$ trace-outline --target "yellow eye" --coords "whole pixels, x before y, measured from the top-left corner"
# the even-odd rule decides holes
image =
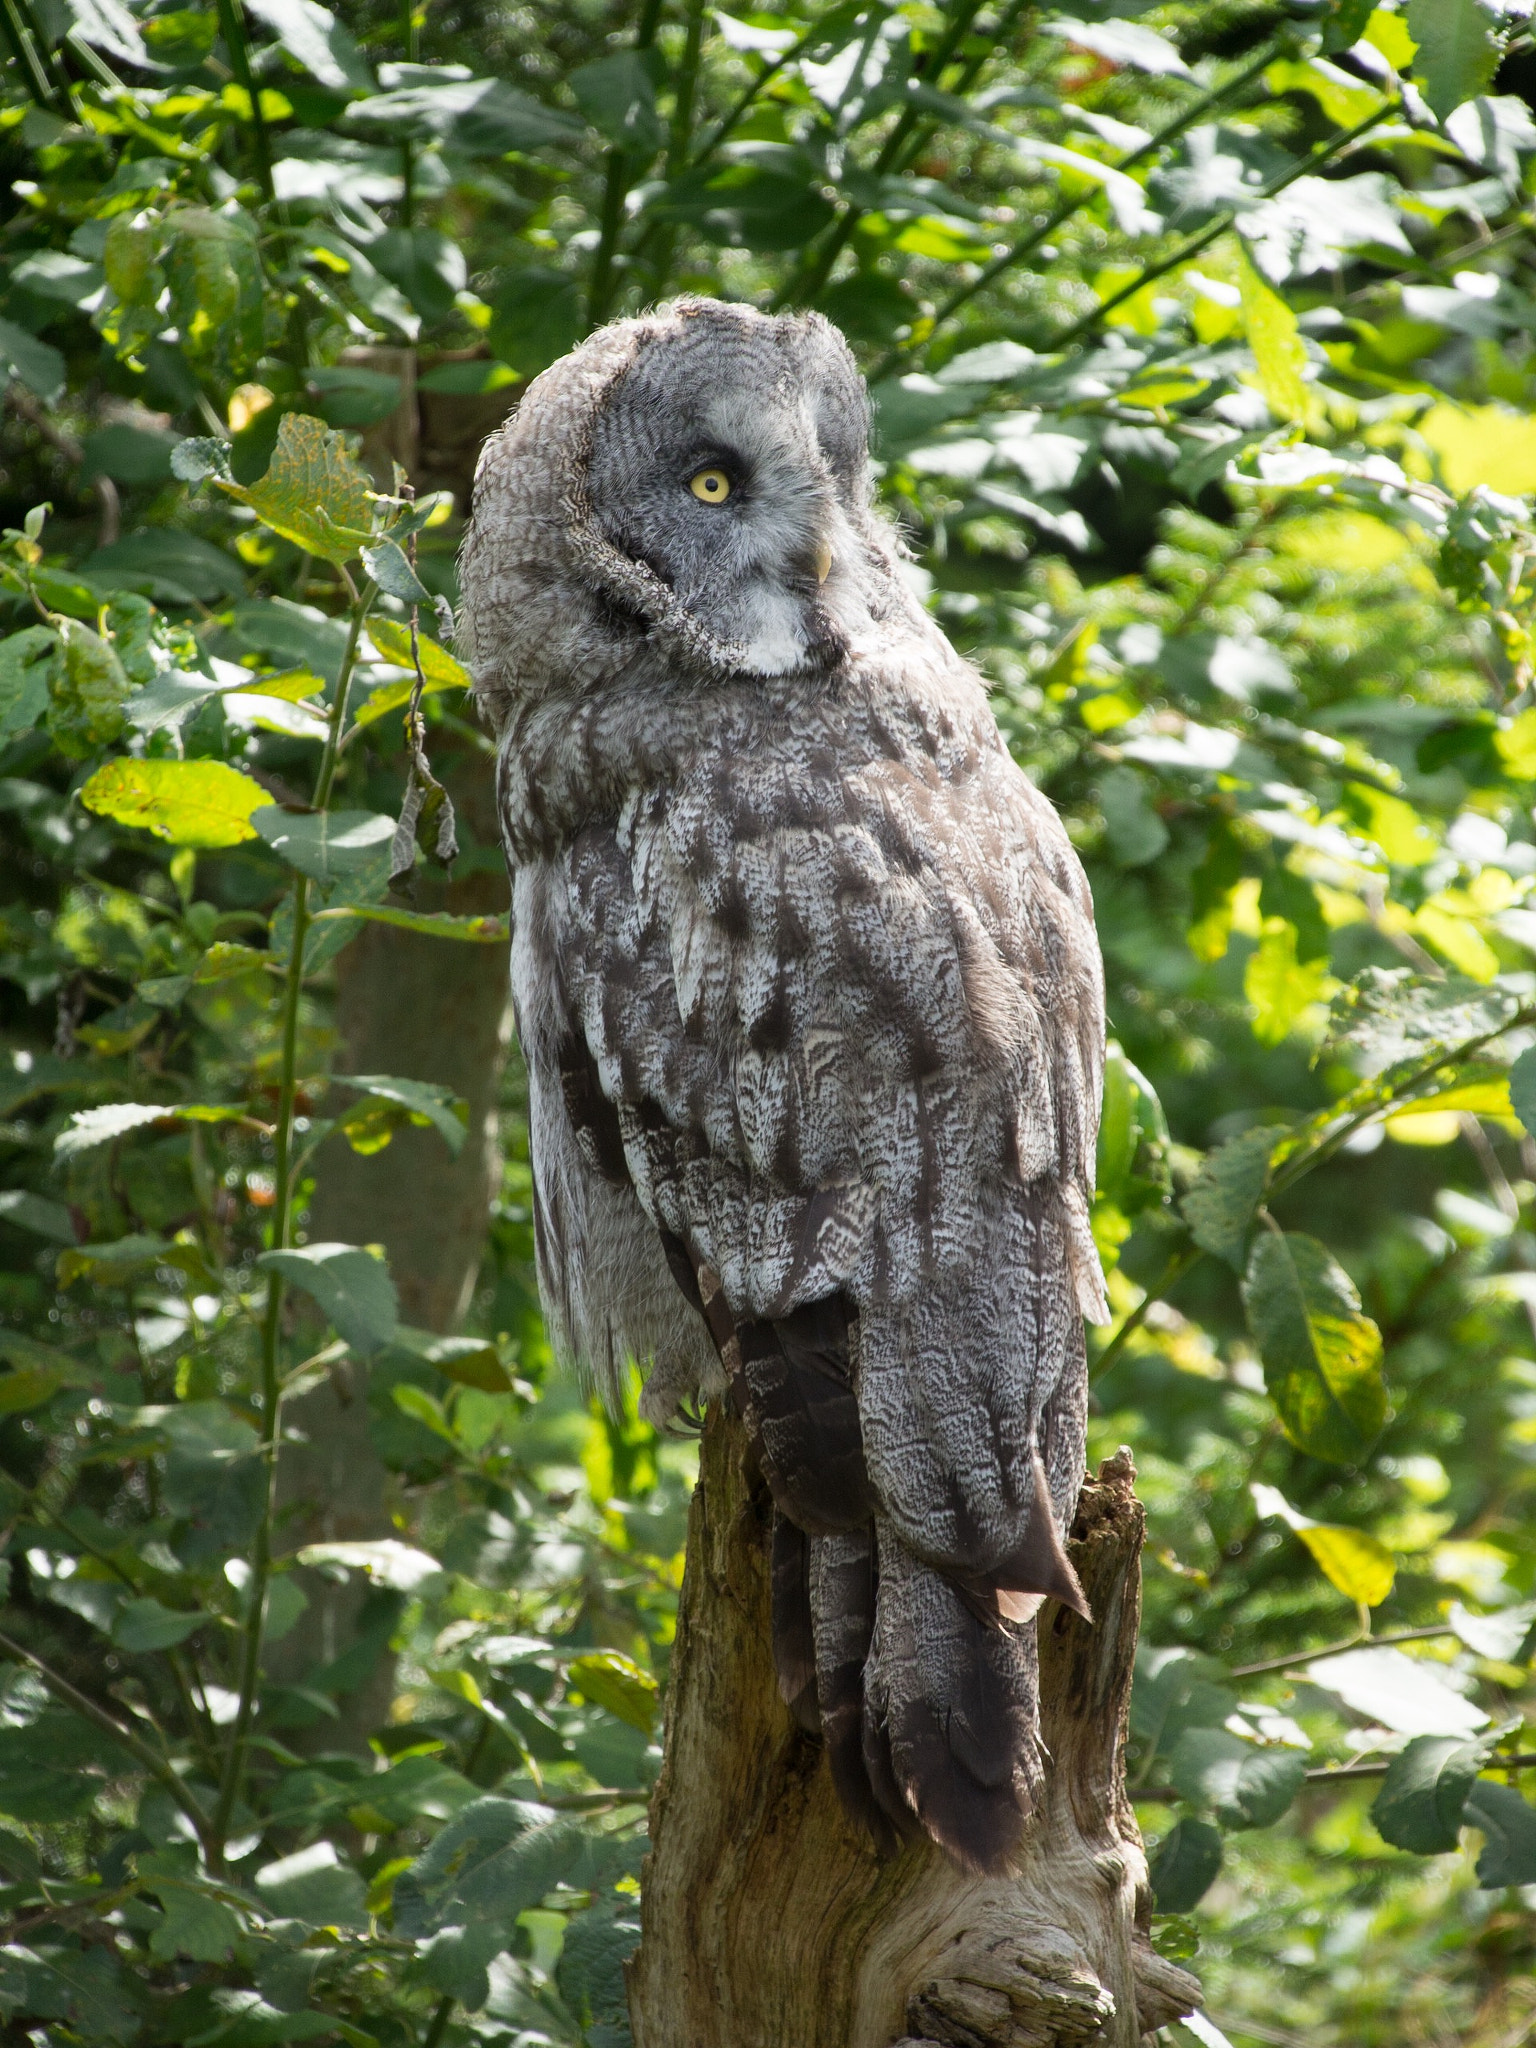
[[[731,486],[729,479],[720,468],[710,467],[700,471],[690,479],[689,487],[695,497],[705,504],[722,504],[730,494]]]

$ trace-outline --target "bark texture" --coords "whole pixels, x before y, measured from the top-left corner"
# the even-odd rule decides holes
[[[1197,1980],[1150,1949],[1147,1864],[1124,1786],[1125,1730],[1139,1611],[1139,1558],[1144,1522],[1128,1452],[1106,1462],[1085,1488],[1069,1551],[1095,1614],[1092,1626],[1051,1602],[1040,1617],[1042,1735],[1049,1754],[1045,1794],[1012,1877],[968,1878],[925,1842],[882,1865],[840,1810],[817,1741],[798,1730],[777,1693],[770,1648],[767,1502],[744,1467],[741,1429],[715,1405],[705,1431],[669,1693],[664,1766],[653,1798],[640,1947],[627,1972],[635,2048],[1097,2048],[1132,2048],[1142,2034],[1199,2005]]]

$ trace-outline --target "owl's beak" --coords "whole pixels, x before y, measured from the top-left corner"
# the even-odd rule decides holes
[[[831,547],[824,540],[818,543],[813,558],[813,564],[817,583],[821,585],[825,582],[833,564],[833,557]]]

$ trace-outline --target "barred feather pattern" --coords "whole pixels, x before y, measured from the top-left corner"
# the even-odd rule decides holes
[[[895,539],[869,506],[864,395],[844,345],[823,320],[683,302],[602,332],[540,378],[482,460],[463,565],[464,637],[483,707],[498,729],[501,809],[513,885],[513,990],[528,1073],[540,1282],[556,1343],[611,1388],[631,1357],[647,1371],[643,1410],[661,1425],[697,1398],[730,1398],[774,1500],[774,1630],[781,1689],[801,1725],[820,1730],[842,1801],[884,1849],[921,1830],[972,1869],[1006,1865],[1039,1791],[1033,1613],[1048,1595],[1082,1606],[1063,1544],[1082,1477],[1086,1404],[1083,1320],[1105,1313],[1089,1219],[1103,1050],[1102,975],[1085,878],[1053,810],[1007,755],[980,683],[908,591]],[[704,450],[733,477],[738,509],[688,510],[677,481]]]

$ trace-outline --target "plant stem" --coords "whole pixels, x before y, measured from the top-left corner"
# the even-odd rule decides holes
[[[1189,260],[1230,229],[1238,216],[1235,210],[1227,209],[1207,226],[1168,255],[1154,263],[1051,340],[1052,350],[1063,349],[1099,324],[1111,312],[1148,285]],[[1388,103],[1340,134],[1331,138],[1253,193],[1253,203],[1272,198],[1312,170],[1342,153],[1395,110],[1395,103]]]
[[[26,80],[28,90],[37,106],[51,112],[56,112],[56,95],[45,70],[39,53],[20,14],[15,0],[0,0],[0,23],[4,29],[5,38]]]
[[[1373,1648],[1389,1646],[1404,1642],[1440,1638],[1456,1632],[1447,1624],[1395,1631],[1381,1636],[1369,1636],[1361,1632],[1341,1641],[1230,1669],[1228,1676],[1235,1679],[1252,1677],[1292,1668],[1302,1663],[1338,1654],[1365,1644]]]
[[[938,334],[969,301],[1049,239],[1058,228],[1093,201],[1097,188],[1063,199],[1041,223],[987,264],[975,279],[957,289],[937,308],[927,332],[892,349],[868,374],[868,382],[875,385],[908,358],[924,354]],[[1283,52],[1279,41],[1268,44],[1258,57],[1225,82],[1198,97],[1114,167],[1125,172],[1154,155],[1200,121],[1216,105],[1251,82]]]
[[[1120,1328],[1092,1366],[1091,1377],[1097,1379],[1110,1369],[1131,1337],[1141,1327],[1150,1311],[1205,1255],[1200,1248],[1191,1244],[1171,1257],[1161,1277],[1125,1319]]]
[[[586,326],[589,332],[606,318],[614,293],[615,254],[623,222],[625,200],[638,160],[617,144],[608,153],[597,246],[589,285]],[[654,44],[663,0],[646,0],[633,46],[636,51],[644,51]]]
[[[265,199],[270,203],[274,198],[271,149],[257,85],[251,67],[240,0],[216,0],[217,14],[221,33],[228,49],[236,81],[246,93],[250,102],[257,176]]]
[[[203,1845],[211,1852],[213,1836],[207,1815],[181,1782],[172,1768],[145,1742],[58,1673],[42,1659],[5,1634],[0,1634],[0,1649],[29,1667],[62,1702],[111,1737],[150,1775],[161,1784],[194,1827]]]
[[[266,1599],[271,1573],[281,1406],[280,1365],[281,1315],[285,1287],[280,1272],[270,1272],[262,1332],[262,1453],[265,1463],[265,1498],[254,1538],[237,1711],[226,1752],[212,1828],[219,1861],[242,1785],[261,1667]],[[271,1250],[288,1249],[293,1223],[293,1193],[296,1185],[293,1124],[297,1077],[297,1036],[304,975],[305,944],[310,921],[309,878],[301,874],[294,880],[292,932],[283,996],[279,1101],[275,1127],[275,1184]],[[327,737],[314,793],[314,810],[326,810],[336,769],[341,732],[364,623],[377,591],[370,581],[359,595],[346,579],[353,594],[350,628],[330,715]]]
[[[451,2016],[455,2001],[451,1995],[444,1995],[434,2009],[423,2039],[422,2048],[439,2048]]]
[[[832,224],[822,250],[778,291],[773,301],[774,307],[814,298],[824,286],[838,258],[867,211],[849,201],[839,219]],[[922,111],[914,103],[903,110],[877,155],[871,173],[881,177],[891,172],[920,122],[925,133],[936,124],[923,121]],[[929,60],[927,69],[935,83],[968,31],[984,0],[962,0],[946,33]]]

